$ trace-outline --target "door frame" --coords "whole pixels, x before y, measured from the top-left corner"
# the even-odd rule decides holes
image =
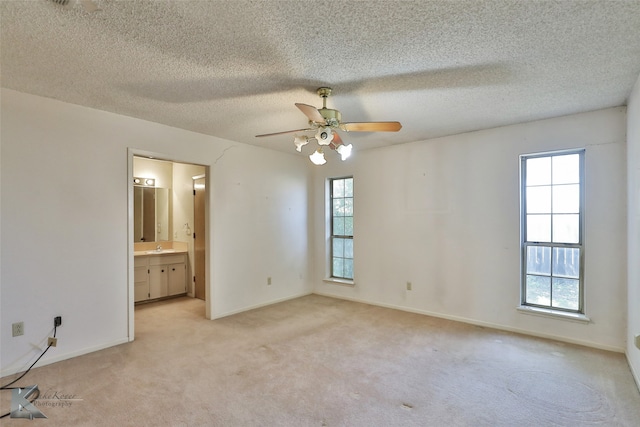
[[[192,177],[192,184],[194,193],[193,207],[194,205],[194,227],[193,232],[196,233],[197,225],[196,217],[197,215],[195,207],[196,189],[196,181],[200,180],[204,180],[205,190],[205,199],[208,194],[208,190],[206,176],[207,173],[195,176]],[[196,250],[196,242],[198,241],[196,236],[194,240],[193,253],[194,251],[194,259],[193,263],[194,267],[193,276],[195,280],[198,269],[198,258]],[[204,248],[205,264],[204,272],[205,278],[207,274],[206,259],[207,250],[206,243],[206,238],[205,240],[205,246]],[[193,280],[193,297],[197,298],[197,294],[196,287],[197,281]],[[204,227],[204,231],[202,234],[206,237],[206,209],[205,209],[203,221],[205,221]],[[205,296],[204,300],[206,301],[208,296],[207,291],[206,283],[205,282],[204,291]]]
[[[164,161],[202,166],[205,168],[205,183],[206,187],[205,196],[205,296],[206,319],[211,319],[212,296],[212,287],[210,278],[211,264],[211,249],[210,238],[212,234],[210,216],[210,205],[212,184],[211,173],[212,166],[190,159],[181,158],[163,153],[152,152],[129,147],[127,151],[127,252],[127,292],[128,308],[127,312],[128,342],[134,341],[135,335],[134,269],[134,244],[133,240],[134,232],[133,228],[134,214],[133,185],[133,157],[146,157]]]

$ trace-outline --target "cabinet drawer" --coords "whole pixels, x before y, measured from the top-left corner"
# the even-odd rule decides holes
[[[148,266],[148,261],[149,257],[145,256],[138,256],[134,257],[134,267],[144,267]]]
[[[149,256],[149,265],[162,265],[178,263],[184,263],[184,254],[177,255],[165,255]]]

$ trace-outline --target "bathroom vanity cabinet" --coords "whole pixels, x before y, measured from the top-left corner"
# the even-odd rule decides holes
[[[150,300],[186,293],[186,253],[161,253],[157,254],[142,255],[134,257],[134,280],[135,284],[134,297],[135,302]]]

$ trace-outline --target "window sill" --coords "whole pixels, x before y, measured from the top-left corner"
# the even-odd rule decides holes
[[[334,284],[346,286],[355,286],[355,282],[353,280],[343,279],[333,278],[330,277],[323,279],[324,282]]]
[[[576,313],[572,313],[537,307],[525,306],[520,306],[516,308],[520,312],[524,314],[535,315],[546,317],[551,317],[565,320],[574,321],[582,323],[589,323],[591,322],[590,318],[583,314]]]

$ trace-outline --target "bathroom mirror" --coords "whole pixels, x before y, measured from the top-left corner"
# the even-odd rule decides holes
[[[134,243],[141,242],[169,241],[169,190],[165,188],[144,187],[134,186]]]

